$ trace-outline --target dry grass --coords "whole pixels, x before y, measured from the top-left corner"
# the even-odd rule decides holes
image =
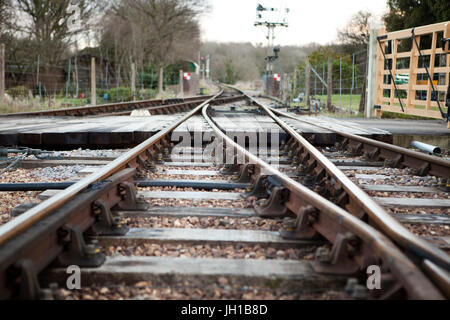
[[[14,99],[10,98],[6,98],[0,101],[0,114],[18,113],[57,109],[70,107],[72,104],[52,99],[42,102],[39,101],[39,98],[18,98]]]

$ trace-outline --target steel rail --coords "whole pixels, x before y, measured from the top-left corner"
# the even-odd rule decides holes
[[[329,219],[337,229],[343,228],[355,234],[379,256],[386,263],[397,278],[400,279],[406,290],[412,299],[443,299],[442,294],[435,287],[425,276],[420,269],[411,262],[406,255],[397,248],[392,241],[383,234],[343,209],[275,169],[274,167],[260,159],[246,150],[223,133],[208,115],[208,111],[209,105],[204,105],[202,112],[204,118],[219,137],[224,140],[227,146],[231,146],[239,153],[243,155],[248,162],[257,166],[268,175],[276,176],[277,180],[290,191],[293,196],[298,198],[317,209]],[[332,242],[337,238],[333,235],[323,232],[325,237]],[[313,223],[313,228],[319,223]],[[317,218],[320,222],[321,217]],[[321,232],[320,227],[318,231]]]
[[[117,111],[125,111],[133,109],[156,109],[173,106],[182,103],[186,103],[203,102],[212,98],[213,94],[208,96],[197,96],[185,98],[163,99],[158,99],[138,101],[115,103],[91,106],[85,106],[79,107],[48,110],[29,112],[5,114],[0,116],[1,117],[47,116],[63,116],[72,115],[76,116],[83,115],[89,115],[96,110],[97,114]]]
[[[310,121],[304,120],[294,116],[269,107],[266,107],[274,113],[284,117],[316,126],[323,129],[331,131],[341,136],[376,148],[388,150],[397,155],[401,155],[423,161],[431,165],[430,173],[446,178],[450,178],[450,161],[415,151],[368,138],[348,133],[332,128],[327,127]],[[408,162],[407,161],[403,163],[408,166]],[[250,97],[254,101],[256,100]]]
[[[450,256],[444,252],[425,241],[419,238],[410,232],[400,223],[390,215],[365,192],[361,189],[353,182],[334,164],[304,138],[283,121],[275,115],[272,109],[259,102],[251,97],[247,97],[259,106],[277,123],[290,135],[304,147],[308,152],[328,173],[337,179],[351,198],[362,207],[372,220],[380,229],[384,233],[392,239],[405,250],[422,259],[428,259],[446,270],[450,270]],[[419,153],[420,156],[427,156],[422,154]]]
[[[178,120],[165,130],[161,131],[131,150],[125,153],[110,163],[84,179],[80,181],[54,196],[34,207],[15,219],[1,226],[0,227],[0,246],[17,236],[46,217],[79,194],[88,187],[95,183],[105,179],[126,167],[126,165],[135,159],[153,145],[165,137],[169,133],[176,129],[180,125],[200,111],[203,106],[208,103],[219,97],[222,93],[222,90],[219,94],[209,99],[200,105],[183,117]]]

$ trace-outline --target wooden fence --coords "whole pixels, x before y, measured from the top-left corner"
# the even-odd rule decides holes
[[[380,30],[378,39],[376,101],[378,115],[386,111],[439,119],[448,118],[448,109],[446,105],[446,96],[449,89],[450,73],[450,43],[442,40],[450,38],[450,21],[446,22],[389,33],[384,30]]]

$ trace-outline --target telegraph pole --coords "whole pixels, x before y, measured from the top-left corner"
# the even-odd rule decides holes
[[[260,20],[264,17],[262,16],[263,12],[275,12],[280,10],[273,8],[269,8],[263,7],[260,3],[257,7],[257,20],[254,25],[257,27],[261,26],[267,28],[267,35],[266,37],[268,41],[268,55],[266,59],[267,61],[266,69],[266,73],[269,74],[273,73],[273,65],[274,61],[279,57],[275,56],[271,56],[274,48],[275,36],[275,31],[277,27],[288,27],[288,22],[287,24],[285,16],[282,22],[266,21]],[[286,14],[289,13],[289,9],[285,9]]]

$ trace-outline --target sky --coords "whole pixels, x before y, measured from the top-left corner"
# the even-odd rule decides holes
[[[261,43],[266,44],[266,29],[262,27],[255,27],[257,5],[261,3],[264,7],[283,8],[289,8],[288,20],[289,28],[277,28],[275,45],[303,45],[314,42],[321,44],[327,44],[337,39],[337,28],[342,28],[355,12],[362,10],[369,11],[380,17],[387,11],[386,0],[210,0],[211,12],[204,14],[201,20],[202,38],[205,41],[234,42],[251,42],[255,44]],[[280,17],[279,13],[275,13],[275,20]]]

